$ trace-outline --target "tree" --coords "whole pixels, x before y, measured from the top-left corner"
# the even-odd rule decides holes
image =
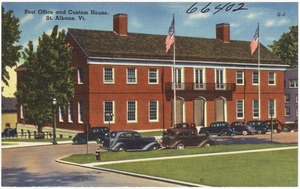
[[[280,58],[292,67],[298,67],[298,25],[296,26],[291,26],[289,32],[282,35],[278,41],[273,41],[273,45],[269,45],[269,46],[274,54],[279,56]]]
[[[23,53],[26,67],[25,75],[23,81],[17,89],[16,96],[20,101],[25,111],[24,117],[26,122],[34,124],[37,128],[38,132],[42,132],[42,128],[49,123],[52,122],[54,106],[52,103],[54,97],[57,99],[57,105],[61,110],[65,109],[74,93],[73,72],[73,68],[70,67],[71,56],[72,50],[71,46],[66,43],[65,38],[65,31],[58,32],[58,26],[54,26],[51,36],[44,33],[39,37],[37,51],[34,52],[33,44],[30,40],[27,47]]]
[[[2,5],[2,63],[2,80],[4,84],[8,86],[8,81],[10,78],[9,74],[6,69],[7,66],[10,67],[16,66],[19,59],[21,55],[20,51],[22,47],[23,46],[17,45],[16,46],[16,42],[19,42],[21,30],[20,32],[19,27],[19,19],[13,15],[13,11],[9,11],[5,13],[5,9]]]

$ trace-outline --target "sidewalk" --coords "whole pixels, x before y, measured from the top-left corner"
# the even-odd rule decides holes
[[[2,142],[1,144],[1,148],[3,149],[12,148],[29,147],[38,146],[49,145],[53,145],[52,142]],[[72,143],[71,139],[70,141],[57,141],[58,146],[60,144],[70,144]]]

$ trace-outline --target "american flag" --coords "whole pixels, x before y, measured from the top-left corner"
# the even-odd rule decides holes
[[[258,46],[259,42],[259,26],[257,26],[257,28],[250,44],[251,50],[251,55],[253,55]]]
[[[167,34],[165,45],[166,43],[166,52],[167,54],[172,45],[175,41],[175,27],[174,29],[175,25],[174,16],[173,14],[173,19],[169,28],[168,35]]]

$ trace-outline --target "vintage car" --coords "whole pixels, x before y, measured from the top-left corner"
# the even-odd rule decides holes
[[[291,131],[292,129],[279,121],[280,120],[274,119],[272,120],[269,120],[265,121],[265,122],[267,126],[267,130],[270,131],[272,130],[272,122],[273,120],[273,133],[279,133],[283,131]]]
[[[78,133],[75,135],[73,139],[72,139],[74,144],[86,144],[88,140],[89,141],[96,141],[98,143],[103,143],[106,136],[107,138],[110,131],[109,128],[104,126],[99,126],[101,127],[91,127],[88,132]]]
[[[263,121],[256,120],[252,121],[249,121],[245,124],[253,127],[254,127],[257,132],[257,134],[266,134],[267,130],[267,126],[265,122]]]
[[[171,128],[178,128],[189,129],[194,131],[197,132],[197,127],[196,129],[195,123],[178,123],[180,124],[176,124]]]
[[[212,122],[209,127],[202,127],[199,132],[199,134],[218,135],[220,135],[227,136],[233,135],[235,134],[235,130],[226,122]]]
[[[17,137],[17,130],[14,128],[5,128],[3,132],[2,133],[2,138],[11,137]]]
[[[212,146],[214,143],[207,134],[199,134],[191,129],[177,128],[170,128],[163,132],[162,145],[163,148],[172,148],[183,149],[186,147],[193,147],[191,146],[198,147]]]
[[[154,137],[142,137],[140,133],[135,131],[129,130],[124,130],[120,131],[115,131],[111,132],[109,137],[104,140],[103,147],[104,149],[114,151],[112,152],[125,151],[143,151],[156,150],[160,148],[160,144],[158,143]]]
[[[254,127],[250,126],[238,121],[234,122],[232,122],[231,125],[235,130],[235,134],[240,134],[245,135],[252,134],[256,134],[257,132]]]

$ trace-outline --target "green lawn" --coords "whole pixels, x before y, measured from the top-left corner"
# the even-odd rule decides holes
[[[214,156],[191,158],[184,158],[180,159],[130,163],[106,165],[100,166],[102,167],[137,173],[184,181],[210,186],[225,187],[292,187],[296,187],[298,183],[298,164],[297,149],[292,149],[292,150],[261,152],[242,154]]]
[[[241,144],[237,145],[220,145],[203,148],[187,148],[183,150],[172,149],[164,150],[149,151],[139,152],[113,152],[109,151],[101,152],[101,161],[115,161],[120,160],[137,159],[141,158],[162,157],[175,156],[180,155],[199,154],[234,151],[247,150],[257,149],[270,148],[282,147],[291,146],[295,146],[297,145],[279,144]],[[63,160],[82,164],[85,163],[97,162],[93,153],[91,154],[75,154],[68,157],[61,159]]]

